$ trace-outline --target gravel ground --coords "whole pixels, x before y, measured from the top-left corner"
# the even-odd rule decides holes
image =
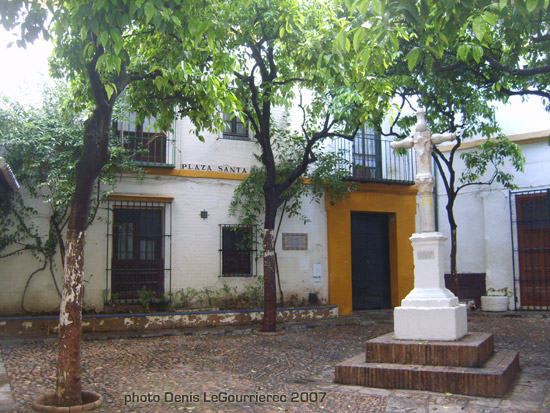
[[[342,386],[332,384],[335,364],[364,351],[364,344],[367,340],[392,331],[392,323],[386,318],[375,323],[289,330],[284,335],[267,337],[255,335],[251,333],[183,336],[85,341],[82,348],[82,376],[85,389],[97,391],[105,397],[104,405],[96,411],[106,412],[225,411],[257,411],[267,412],[290,411],[327,411],[332,412],[355,411],[384,412],[395,399],[390,400],[387,391],[362,392]],[[539,380],[549,384],[550,376],[550,318],[514,318],[476,315],[470,318],[469,331],[494,332],[496,349],[520,350],[522,371],[529,373],[526,380]],[[50,341],[2,342],[2,351],[5,365],[18,411],[29,412],[32,398],[54,388],[57,343]],[[445,400],[439,395],[440,405],[452,405],[457,400]],[[426,397],[419,392],[407,392],[408,397]],[[369,319],[368,315],[363,315],[363,321]]]

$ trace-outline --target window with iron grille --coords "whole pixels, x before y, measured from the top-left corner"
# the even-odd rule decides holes
[[[171,200],[131,200],[117,199],[115,195],[107,201],[109,211],[107,249],[108,253],[106,290],[110,292],[112,302],[125,303],[132,303],[138,300],[140,291],[144,288],[158,298],[167,293],[166,286],[170,289],[171,281]]]
[[[225,224],[220,226],[220,249],[221,271],[221,276],[228,277],[247,277],[254,276],[254,265],[255,243],[254,228],[250,226],[240,225],[231,225]]]
[[[127,114],[127,120],[115,122],[114,127],[117,135],[120,138],[121,146],[129,150],[138,164],[146,166],[172,166],[174,162],[170,140],[164,132],[155,128],[153,120],[146,118],[142,123],[138,123],[135,114]]]
[[[232,114],[224,113],[224,122],[225,124],[223,134],[223,139],[238,140],[250,140],[249,136],[248,129],[242,121],[236,114]]]

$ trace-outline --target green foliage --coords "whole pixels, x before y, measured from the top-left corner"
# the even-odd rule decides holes
[[[146,286],[142,286],[142,288],[138,290],[138,300],[141,305],[142,305],[144,312],[149,313],[150,311],[150,305],[152,304],[153,300],[155,297],[154,292],[150,291]]]
[[[486,184],[490,184],[495,180],[504,187],[510,189],[515,189],[519,188],[513,182],[513,175],[505,172],[500,168],[505,165],[506,161],[510,162],[516,171],[523,171],[523,166],[525,161],[517,144],[510,142],[506,137],[499,137],[496,139],[490,139],[481,144],[478,150],[463,152],[461,156],[465,163],[466,169],[463,173],[460,179],[461,186],[476,184],[480,183],[487,172],[489,166],[492,166],[492,176]]]
[[[29,193],[31,197],[47,203],[50,208],[50,230],[47,238],[40,243],[34,242],[43,246],[43,253],[50,254],[55,252],[61,233],[65,227],[70,204],[75,188],[75,166],[82,153],[83,116],[73,113],[67,102],[69,95],[65,86],[58,82],[55,86],[47,88],[43,91],[44,100],[40,107],[26,107],[3,98],[0,104],[0,145],[6,158],[23,190]],[[104,200],[121,172],[139,171],[121,147],[113,147],[111,151],[113,155],[103,170],[97,185],[98,191],[93,198],[93,206],[89,218],[89,224],[94,220],[99,203]],[[0,220],[7,222],[18,214],[26,213],[26,222],[33,226],[29,216],[36,214],[36,210],[20,205],[5,206],[13,214],[3,214]],[[37,236],[36,231],[29,230],[19,231],[20,235],[32,232]],[[0,247],[1,252],[11,243],[3,243]],[[5,231],[2,236],[7,236],[13,231]],[[109,188],[103,191],[102,184]]]
[[[11,193],[0,205],[0,258],[21,254],[25,251],[29,251],[37,258],[41,258],[40,253],[46,251],[38,231],[31,219],[36,213],[35,209],[25,205],[20,193]]]
[[[505,159],[509,159],[515,170],[522,170],[523,159],[518,148],[501,136],[501,130],[495,119],[495,101],[506,102],[511,95],[537,95],[550,99],[550,63],[548,56],[550,41],[547,15],[549,2],[545,0],[526,0],[493,2],[488,0],[473,0],[460,2],[445,0],[431,0],[419,2],[412,0],[397,1],[389,0],[370,1],[360,0],[345,2],[351,17],[345,28],[349,31],[365,31],[363,35],[352,34],[362,39],[358,49],[372,49],[385,42],[390,57],[386,70],[379,76],[384,76],[392,86],[392,94],[401,99],[401,104],[393,104],[390,130],[384,134],[403,138],[415,123],[414,111],[421,107],[427,108],[427,120],[431,131],[457,133],[457,143],[446,159],[441,152],[435,150],[437,165],[444,179],[449,198],[453,198],[463,185],[484,184],[495,181],[512,188],[512,175],[501,171]],[[495,138],[478,149],[462,154],[468,169],[462,177],[456,179],[453,165],[455,153],[462,140],[474,137]],[[495,174],[483,177],[490,164]],[[393,42],[389,32],[395,33]]]
[[[311,155],[315,160],[314,164],[309,165],[302,177],[296,180],[282,192],[279,208],[280,219],[297,217],[305,224],[310,220],[302,211],[303,203],[307,198],[312,202],[320,202],[325,194],[329,197],[331,203],[338,202],[356,188],[356,183],[345,179],[349,176],[349,163],[342,154],[334,151],[328,151],[321,144],[317,144]],[[230,215],[237,217],[240,224],[257,228],[259,234],[262,230],[262,219],[265,214],[265,199],[264,188],[266,181],[266,165],[252,167],[249,175],[235,190],[229,208]],[[284,182],[292,175],[301,162],[301,158],[308,143],[306,139],[301,135],[291,131],[288,122],[284,122],[282,127],[273,126],[272,145],[274,152],[276,183]]]
[[[142,286],[142,288],[138,290],[138,300],[142,307],[145,313],[151,313],[151,306],[156,306],[155,311],[165,311],[168,307],[169,303],[169,299],[163,294],[159,296],[156,292],[149,290],[146,286]]]
[[[174,297],[174,301],[173,305],[174,305],[178,308],[186,308],[190,306],[198,295],[198,291],[190,287],[185,288],[187,289],[181,289],[175,292]]]
[[[345,3],[355,18],[345,28],[349,33],[348,37],[354,36],[362,40],[357,46],[357,50],[369,50],[381,41],[391,37],[392,32],[397,34],[397,41],[387,42],[394,66],[406,68],[412,74],[417,73],[428,77],[434,72],[458,82],[464,82],[464,76],[475,79],[479,91],[489,98],[507,101],[510,96],[540,96],[545,99],[546,107],[550,110],[550,73],[549,0],[470,0],[466,1],[428,0],[420,2],[413,0],[382,0],[375,2],[367,0],[360,0]],[[382,15],[369,6],[379,2]],[[365,31],[362,35],[353,34],[352,31]]]
[[[469,0],[465,1],[443,0],[358,0],[344,1],[350,17],[342,29],[348,38],[354,40],[354,48],[371,60],[370,53],[382,46],[388,59],[384,68],[378,75],[386,78],[396,102],[390,112],[390,129],[384,135],[404,138],[415,123],[415,110],[422,107],[427,108],[427,123],[433,132],[454,132],[458,137],[456,143],[447,155],[434,147],[434,159],[443,181],[447,196],[447,213],[451,231],[451,273],[456,274],[456,224],[453,209],[455,199],[462,188],[472,185],[490,185],[495,181],[507,188],[514,188],[512,174],[505,172],[503,166],[508,163],[517,171],[522,171],[524,162],[518,147],[504,138],[495,118],[495,102],[507,102],[510,96],[539,96],[545,100],[546,109],[550,111],[550,65],[549,0]],[[461,153],[467,169],[461,176],[456,176],[454,160],[462,141],[473,137],[492,138],[477,149]],[[380,112],[374,117],[379,125],[387,114]]]
[[[177,309],[187,309],[206,306],[211,307],[218,307],[224,309],[256,309],[261,307],[263,302],[263,277],[256,278],[253,284],[245,286],[242,291],[238,291],[237,287],[230,287],[228,284],[224,283],[221,289],[214,289],[210,287],[205,287],[200,290],[197,290],[190,287],[176,291],[172,305]]]

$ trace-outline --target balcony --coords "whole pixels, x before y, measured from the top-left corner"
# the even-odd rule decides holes
[[[139,166],[159,168],[175,168],[175,144],[174,139],[158,128],[153,118],[146,118],[139,122],[136,113],[125,111],[118,114],[118,119],[113,124],[113,129],[120,144],[124,148],[129,152]]]
[[[167,168],[175,168],[175,145],[174,140],[161,133],[141,133],[139,137],[130,133],[121,138],[122,146],[129,150],[138,165],[144,167]]]
[[[407,185],[413,185],[416,172],[416,159],[414,150],[407,150],[406,152],[396,151],[390,147],[391,140],[380,139],[376,134],[361,133],[353,142],[345,139],[335,139],[333,142],[333,150],[341,154],[345,160],[341,166],[349,168],[350,174],[350,179],[362,182],[379,182],[400,184]]]

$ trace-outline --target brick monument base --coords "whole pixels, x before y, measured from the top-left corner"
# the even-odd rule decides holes
[[[366,357],[362,353],[337,365],[335,369],[335,383],[392,389],[408,389],[491,397],[503,397],[513,381],[519,369],[519,352],[494,352],[493,334],[483,333],[468,333],[458,341],[434,341],[396,340],[392,332],[366,342]]]

